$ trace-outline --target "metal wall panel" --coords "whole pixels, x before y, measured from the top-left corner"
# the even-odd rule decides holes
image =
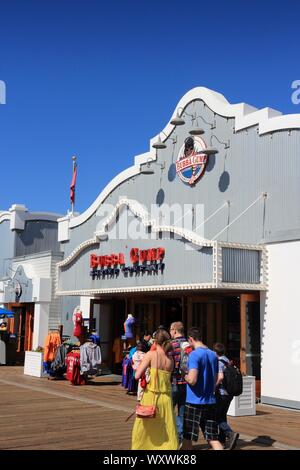
[[[62,255],[60,256],[51,256],[51,278],[52,282],[51,301],[49,311],[49,329],[58,329],[62,322],[63,313],[62,308],[62,299],[56,295],[57,277],[57,270],[56,266],[58,262],[62,260]]]
[[[26,221],[24,230],[16,232],[15,252],[14,256],[22,256],[49,251],[60,252],[60,246],[57,240],[57,233],[58,229],[57,222],[45,221]]]
[[[116,205],[121,197],[137,200],[146,206],[150,214],[152,205],[159,207],[176,203],[181,205],[184,214],[184,204],[203,204],[205,220],[223,206],[219,211],[204,224],[202,235],[207,239],[229,242],[257,244],[290,239],[300,239],[300,130],[274,132],[273,134],[259,135],[255,126],[235,133],[235,118],[225,118],[214,113],[200,99],[188,104],[186,110],[189,115],[194,113],[199,114],[209,123],[216,121],[216,127],[212,130],[210,125],[199,119],[199,124],[205,131],[203,138],[208,146],[218,147],[219,153],[215,156],[210,157],[205,172],[200,180],[192,187],[182,182],[176,174],[175,163],[180,149],[191,128],[194,124],[190,115],[185,117],[185,125],[176,127],[170,137],[177,137],[176,143],[172,143],[170,138],[166,141],[167,149],[157,149],[157,161],[149,164],[154,173],[153,175],[140,174],[120,184],[105,200],[104,204]],[[168,262],[168,266],[172,266],[173,272],[169,277],[168,281],[174,280],[178,282],[193,283],[198,279],[208,279],[207,275],[199,272],[199,266],[205,265],[205,256],[192,252],[188,254],[181,246],[179,241],[168,240],[161,244],[166,247],[168,253],[176,253],[177,257]],[[97,210],[85,223],[70,230],[70,241],[62,244],[67,257],[79,244],[94,237],[94,233],[100,226],[103,219]],[[88,284],[83,271],[78,276],[78,288]],[[119,249],[124,252],[125,241],[111,244],[111,250]],[[140,248],[149,247],[149,241],[140,239],[136,242]],[[218,140],[224,142],[230,141],[230,146],[227,150]],[[266,191],[267,199],[259,198]],[[102,168],[99,162],[99,168],[94,168],[95,173]],[[71,284],[64,275],[66,285]],[[128,236],[128,244],[133,242]],[[206,266],[203,272],[208,273]]]
[[[208,283],[213,281],[213,252],[212,248],[203,248],[200,250],[187,250],[183,242],[178,240],[142,240],[130,242],[126,240],[109,240],[101,243],[101,246],[93,246],[85,250],[70,264],[61,270],[58,289],[72,291],[86,289],[100,289],[126,287],[133,287],[177,284],[198,283]],[[131,265],[129,257],[130,249],[134,247],[141,249],[156,248],[162,246],[166,251],[164,262],[165,266],[163,273],[151,274],[130,275],[124,276],[123,272],[117,277],[110,278],[108,275],[103,279],[93,279],[90,275],[90,254],[96,254],[97,256],[115,253],[124,253],[125,257],[126,265]],[[193,277],[190,276],[192,271]]]
[[[222,248],[222,282],[255,284],[260,282],[260,269],[261,251],[238,249],[226,248]]]
[[[10,221],[5,221],[0,224],[0,278],[4,277],[11,274],[7,267],[11,267],[11,260],[13,256],[14,242],[14,233],[10,229]]]

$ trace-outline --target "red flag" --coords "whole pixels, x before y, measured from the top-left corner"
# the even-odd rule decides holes
[[[77,165],[75,161],[73,169],[73,174],[71,183],[70,188],[70,198],[73,205],[75,201],[75,188],[76,184],[77,170]]]

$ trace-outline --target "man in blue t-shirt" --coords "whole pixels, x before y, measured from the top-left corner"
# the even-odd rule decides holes
[[[198,328],[192,327],[188,334],[188,341],[194,350],[189,354],[188,370],[181,370],[187,384],[187,391],[184,418],[183,441],[182,449],[187,450],[192,450],[192,441],[197,441],[199,434],[199,428],[200,426],[205,438],[214,450],[223,450],[223,446],[218,439],[218,427],[216,419],[216,408],[215,389],[218,373],[218,360],[215,353],[208,348],[201,340],[201,333]]]

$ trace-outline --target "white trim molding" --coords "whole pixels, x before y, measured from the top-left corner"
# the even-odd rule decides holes
[[[75,248],[69,256],[62,261],[56,264],[58,268],[64,267],[68,265],[77,258],[82,251],[88,247],[93,245],[100,244],[99,239],[98,241],[96,237],[85,241]]]
[[[287,129],[300,129],[300,114],[294,114],[282,115],[281,112],[268,107],[259,110],[256,108],[245,103],[230,104],[223,95],[207,88],[203,87],[195,87],[185,94],[179,102],[173,113],[171,120],[176,117],[178,108],[182,108],[183,111],[192,101],[199,100],[203,101],[213,112],[221,116],[235,119],[235,129],[236,131],[248,128],[258,124],[258,131],[260,135],[270,132]],[[174,127],[170,122],[163,130],[168,136]]]
[[[95,231],[95,236],[100,238],[103,235],[108,235],[105,230],[106,226],[108,226],[113,222],[111,221],[116,221],[116,217],[117,213],[122,206],[126,206],[135,216],[139,218],[144,227],[149,227],[150,225],[152,231],[156,233],[163,232],[173,233],[181,237],[198,246],[213,246],[213,241],[208,240],[201,237],[195,232],[181,227],[170,225],[159,225],[156,220],[150,218],[150,215],[146,208],[136,200],[124,198],[121,198],[114,208],[111,214],[106,218],[102,224],[102,229],[96,232]]]
[[[138,293],[157,292],[180,291],[214,290],[250,290],[255,291],[266,290],[266,287],[261,284],[240,284],[222,283],[217,286],[213,283],[202,283],[200,284],[183,284],[161,285],[141,286],[129,287],[94,289],[86,289],[70,291],[57,291],[56,294],[60,296],[93,296],[99,294],[113,294]]]
[[[5,221],[10,221],[11,215],[11,213],[7,211],[1,211],[0,214],[0,223],[4,222]]]

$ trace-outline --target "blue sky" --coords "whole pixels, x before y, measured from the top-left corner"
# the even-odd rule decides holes
[[[49,211],[65,213],[70,206],[69,197],[73,154],[78,156],[78,174],[76,192],[76,209],[82,212],[92,203],[103,188],[115,175],[132,164],[134,156],[149,150],[149,140],[164,127],[182,95],[195,86],[204,86],[222,93],[231,103],[244,102],[259,107],[269,106],[286,113],[300,113],[300,106],[291,102],[291,82],[300,80],[299,53],[300,35],[299,30],[300,4],[294,1],[276,2],[268,0],[246,2],[234,0],[207,2],[196,0],[84,0],[0,0],[0,80],[5,81],[7,89],[6,104],[0,106],[0,155],[2,184],[0,191],[0,210],[8,209],[13,203],[24,203],[31,211]]]

